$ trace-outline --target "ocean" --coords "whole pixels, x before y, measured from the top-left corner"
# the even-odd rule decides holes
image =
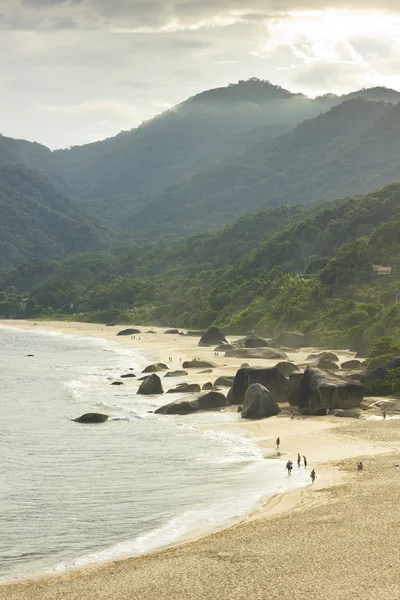
[[[60,573],[68,569],[141,554],[167,546],[182,539],[229,524],[259,507],[268,495],[308,483],[309,477],[302,469],[287,477],[283,462],[264,458],[262,450],[238,428],[228,424],[241,418],[233,412],[206,413],[183,416],[154,415],[152,411],[166,402],[165,397],[135,395],[138,385],[111,386],[112,381],[129,372],[140,373],[153,357],[141,355],[135,350],[104,339],[40,331],[40,324],[35,332],[0,327],[1,413],[0,428],[0,583],[47,574]],[[108,422],[98,425],[80,425],[71,420],[87,412],[103,412],[111,416]],[[173,378],[171,387],[182,380]],[[169,402],[178,396],[168,395]]]

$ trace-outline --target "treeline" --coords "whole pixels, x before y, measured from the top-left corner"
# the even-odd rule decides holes
[[[251,329],[269,336],[286,329],[312,333],[317,344],[336,345],[362,345],[385,335],[400,335],[400,280],[396,280],[400,267],[400,184],[395,184],[369,195],[315,208],[312,212],[300,206],[280,208],[249,215],[220,231],[196,236],[178,247],[164,244],[138,245],[117,249],[109,255],[81,255],[67,261],[33,261],[0,275],[0,288],[3,292],[0,302],[0,314],[7,316],[46,316],[103,322],[108,320],[154,324],[165,321],[180,327],[201,328],[216,324],[233,333],[244,333]],[[371,271],[373,263],[392,267],[392,277],[374,278]]]

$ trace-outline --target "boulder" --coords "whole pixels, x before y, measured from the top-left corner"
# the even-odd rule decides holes
[[[212,369],[217,367],[217,365],[211,362],[200,360],[195,359],[190,361],[185,361],[182,365],[183,369],[190,368],[195,368]]]
[[[214,383],[214,386],[219,386],[231,388],[233,384],[234,378],[234,376],[228,377],[230,376],[221,376],[216,379]]]
[[[242,363],[240,367],[241,368],[246,368],[251,366],[247,363]]]
[[[324,359],[328,360],[332,362],[339,362],[339,359],[337,355],[331,352],[323,351],[324,352],[315,353],[311,354],[307,357],[306,362],[313,362],[315,363],[319,361]]]
[[[222,344],[218,346],[213,350],[216,352],[226,352],[226,351],[235,349],[235,346],[227,343],[228,344]]]
[[[380,367],[376,369],[375,369],[364,377],[363,380],[364,381],[386,380],[388,373],[388,369],[384,367]]]
[[[181,384],[174,389],[170,389],[167,393],[197,393],[201,391],[201,387],[197,384],[193,384],[185,383],[186,384]]]
[[[212,382],[207,382],[202,386],[202,390],[210,390],[214,387],[213,386]]]
[[[276,402],[283,402],[287,401],[288,391],[289,387],[288,382],[282,373],[274,366],[269,368],[247,368],[239,369],[235,377],[232,388],[232,404],[243,404],[247,388],[256,383],[260,383],[269,390],[274,398]]]
[[[124,385],[125,384],[121,381],[115,381],[111,383],[111,385],[116,386]]]
[[[199,342],[199,346],[213,346],[218,345],[222,343],[227,343],[226,339],[222,332],[216,327],[212,326],[207,330],[201,338]]]
[[[124,329],[126,330],[122,330],[115,335],[120,336],[124,336],[140,334],[141,332],[140,330],[136,329]]]
[[[390,362],[387,368],[389,369],[387,370],[393,370],[399,368],[400,368],[400,357],[396,357]]]
[[[154,412],[158,414],[174,414],[183,415],[188,414],[202,410],[216,409],[221,407],[228,406],[229,402],[223,394],[213,391],[211,391],[203,395],[202,395],[195,399],[184,399],[176,401],[161,407]]]
[[[278,363],[274,366],[286,377],[290,377],[291,374],[296,372],[300,372],[300,369],[293,363],[285,361],[282,361]]]
[[[246,338],[245,341],[244,346],[247,348],[253,348],[270,347],[270,343],[266,340],[256,335]]]
[[[134,378],[136,378],[136,375],[132,373],[128,373],[130,374],[124,374],[120,376],[121,379]]]
[[[303,374],[300,397],[298,407],[300,414],[313,415],[325,414],[326,410],[339,409],[348,410],[360,406],[364,395],[364,388],[362,384],[312,367],[308,367]]]
[[[232,388],[230,388],[227,394],[227,399],[229,403],[230,404],[234,403],[232,401]]]
[[[177,329],[169,329],[165,331],[164,334],[168,334],[171,335],[175,334],[179,334],[179,330]]]
[[[178,377],[187,376],[188,374],[188,372],[184,370],[176,370],[178,371],[173,371],[167,372],[164,376],[165,378],[172,377]]]
[[[197,373],[198,374],[209,374],[213,372],[213,369],[206,369],[204,370]]]
[[[288,403],[292,406],[298,406],[300,401],[301,392],[303,376],[303,373],[299,372],[299,373],[296,372],[291,374],[289,380]]]
[[[260,419],[276,415],[281,412],[270,391],[259,383],[255,383],[247,388],[244,399],[244,402],[241,413],[241,418],[254,419]]]
[[[361,361],[354,359],[346,361],[345,361],[341,364],[341,368],[344,370],[350,370],[357,369],[362,367],[362,365]]]
[[[169,368],[166,364],[162,363],[156,363],[146,367],[142,372],[143,373],[152,373],[168,370]]]
[[[87,413],[75,419],[73,419],[74,422],[88,424],[93,424],[102,423],[108,420],[109,416],[104,414],[96,413]]]
[[[301,333],[293,332],[284,332],[279,334],[276,340],[278,346],[284,346],[296,349],[305,347],[309,346],[311,341],[309,335]]]
[[[145,333],[149,334],[156,334],[157,332],[153,330],[150,330]]]
[[[326,358],[322,358],[315,362],[315,367],[323,370],[332,371],[336,371],[339,369],[338,365],[334,362]]]
[[[137,394],[148,395],[156,395],[163,394],[164,392],[161,381],[158,375],[153,373],[144,380],[138,389]]]
[[[287,355],[283,352],[277,349],[264,347],[264,348],[253,349],[249,348],[239,348],[226,352],[225,355],[227,357],[239,358],[262,359],[268,360],[273,359],[279,359],[288,360]]]
[[[331,416],[341,417],[348,418],[355,418],[355,419],[359,418],[359,414],[350,411],[348,410],[334,409],[329,412],[330,417]]]

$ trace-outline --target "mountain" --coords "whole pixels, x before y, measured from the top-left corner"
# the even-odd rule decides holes
[[[354,98],[346,101],[311,119],[305,121],[289,132],[253,147],[240,157],[188,179],[170,188],[147,205],[140,213],[133,216],[131,222],[132,230],[140,236],[140,231],[146,231],[146,235],[191,234],[202,229],[216,228],[245,212],[263,209],[284,204],[313,204],[325,199],[362,193],[400,179],[400,167],[399,118],[400,106]]]
[[[68,255],[100,247],[100,231],[85,214],[64,195],[55,188],[39,173],[20,164],[0,164],[0,268],[9,267],[33,258],[62,258]]]

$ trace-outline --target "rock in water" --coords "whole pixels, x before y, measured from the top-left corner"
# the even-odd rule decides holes
[[[111,383],[111,385],[116,386],[124,385],[125,384],[121,381],[115,381]]]
[[[298,406],[300,414],[311,415],[325,414],[326,409],[339,409],[348,410],[359,406],[363,400],[364,394],[364,388],[362,384],[309,366],[305,371],[303,376]]]
[[[278,335],[276,339],[277,345],[282,346],[288,346],[286,347],[297,349],[309,346],[310,344],[310,340],[309,335],[295,332],[285,332]]]
[[[220,376],[215,380],[214,385],[215,387],[219,386],[231,388],[233,384],[234,378],[234,376]]]
[[[188,374],[188,372],[184,370],[179,370],[177,371],[173,371],[169,372],[164,375],[165,378],[174,377],[178,377],[187,376]]]
[[[222,332],[216,327],[212,326],[206,332],[201,338],[199,342],[199,346],[214,346],[223,343],[227,343],[226,339]]]
[[[118,336],[124,336],[140,334],[141,332],[140,330],[136,329],[126,329],[121,331],[116,334]]]
[[[184,383],[186,384],[181,384],[174,389],[170,389],[167,393],[197,393],[201,391],[201,388],[199,384],[194,384]]]
[[[78,418],[74,419],[75,422],[80,423],[89,424],[93,424],[102,423],[108,420],[109,416],[104,414],[96,413],[88,413],[83,415]]]
[[[197,368],[212,369],[217,367],[217,365],[211,362],[199,360],[194,359],[196,360],[189,361],[185,361],[182,365],[183,369],[190,368]]]
[[[174,414],[183,415],[188,414],[202,410],[216,409],[221,407],[228,406],[229,402],[223,394],[213,391],[211,391],[203,395],[202,395],[195,399],[190,398],[176,401],[161,407],[154,412],[157,414]]]
[[[124,374],[120,376],[121,379],[136,378],[136,375],[132,373],[128,373],[130,374]]]
[[[158,375],[153,373],[144,380],[138,389],[137,394],[148,395],[156,395],[163,394],[164,392],[161,381]]]
[[[265,348],[258,348],[254,349],[250,348],[238,348],[234,350],[231,350],[225,353],[225,357],[243,358],[264,359],[268,360],[271,359],[277,359],[288,360],[287,355],[283,351],[273,348]]]
[[[286,377],[290,377],[291,374],[298,372],[300,372],[300,370],[295,364],[290,362],[283,361],[278,363],[274,366]]]
[[[254,419],[260,419],[276,415],[282,411],[280,409],[269,390],[259,383],[254,383],[246,390],[243,407],[241,413],[241,418]]]
[[[277,402],[283,402],[287,401],[289,385],[287,380],[284,376],[276,367],[266,368],[250,368],[239,369],[235,377],[232,388],[232,404],[243,404],[246,391],[253,383],[260,383],[269,390]]]
[[[169,368],[166,364],[162,363],[156,363],[146,367],[142,372],[143,373],[153,373],[161,371],[168,370]]]

